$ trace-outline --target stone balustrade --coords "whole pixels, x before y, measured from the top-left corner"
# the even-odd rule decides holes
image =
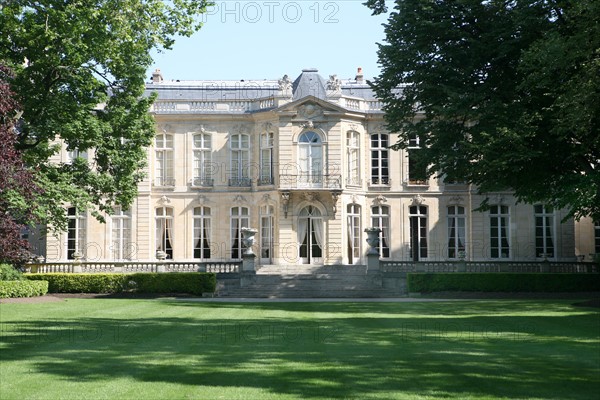
[[[578,262],[507,262],[479,261],[469,262],[451,261],[429,262],[395,261],[380,261],[382,273],[449,273],[458,272],[481,273],[598,273],[600,269],[597,264]]]
[[[72,273],[81,271],[81,273],[142,273],[171,272],[208,272],[225,274],[228,273],[238,273],[240,270],[241,262],[176,262],[172,261],[156,262],[150,261],[146,262],[140,261],[106,262],[80,262],[70,261],[68,262],[46,263],[32,263],[27,265],[28,272],[35,273]]]

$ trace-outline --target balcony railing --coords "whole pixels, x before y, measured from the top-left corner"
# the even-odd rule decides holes
[[[249,187],[253,184],[251,178],[243,177],[241,178],[229,178],[228,181],[228,186],[233,187]]]
[[[193,187],[213,187],[214,185],[214,180],[215,179],[206,177],[202,178],[198,177],[193,179],[192,184]]]
[[[362,179],[361,179],[357,177],[348,177],[346,181],[346,185],[349,186],[362,186]]]
[[[321,174],[301,173],[303,174],[291,175],[280,175],[280,188],[283,189],[341,189],[341,176],[338,174],[327,175],[329,174]]]
[[[154,181],[154,186],[159,187],[174,187],[176,182],[174,178],[155,178]]]
[[[370,180],[369,184],[373,186],[387,186],[391,185],[391,179],[386,177],[379,178],[373,177]]]
[[[274,179],[275,178],[266,176],[264,177],[260,177],[258,180],[258,185],[273,185],[274,183]]]

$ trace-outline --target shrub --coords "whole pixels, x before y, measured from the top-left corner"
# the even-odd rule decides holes
[[[216,275],[212,273],[146,273],[124,274],[87,274],[54,273],[50,274],[26,274],[26,278],[32,280],[48,280],[50,293],[117,293],[125,291],[134,291],[140,293],[186,293],[199,295],[205,292],[214,292],[216,287]]]
[[[11,281],[0,281],[0,298],[32,297],[45,295],[48,291],[48,282],[46,281],[13,280]]]
[[[435,274],[408,274],[407,283],[409,292],[471,291],[484,292],[587,292],[600,291],[600,274],[573,274],[509,273],[437,273]]]
[[[0,281],[8,281],[23,280],[24,278],[22,272],[10,264],[0,263]]]

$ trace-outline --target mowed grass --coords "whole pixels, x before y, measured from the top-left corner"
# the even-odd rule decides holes
[[[600,390],[600,314],[598,309],[572,307],[573,300],[541,301],[467,301],[380,303],[203,303],[167,299],[134,300],[128,299],[68,299],[57,303],[0,305],[0,399],[310,399],[333,398],[384,399],[596,399]]]

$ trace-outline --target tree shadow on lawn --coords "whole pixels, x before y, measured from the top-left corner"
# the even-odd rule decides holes
[[[404,395],[427,395],[452,398],[492,396],[513,398],[592,399],[600,388],[597,330],[588,328],[599,314],[531,318],[516,316],[478,316],[460,319],[410,315],[406,317],[379,318],[375,316],[304,320],[293,318],[236,318],[224,311],[222,319],[184,318],[139,318],[126,321],[108,318],[47,319],[28,322],[3,320],[2,349],[3,363],[31,360],[36,372],[66,381],[99,381],[129,378],[142,382],[167,382],[181,385],[261,388],[276,394],[296,395],[301,398],[337,398]]]

